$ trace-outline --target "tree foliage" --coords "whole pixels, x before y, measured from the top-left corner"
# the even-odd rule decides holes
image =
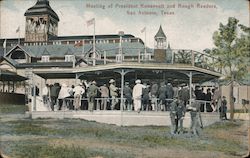
[[[234,117],[234,109],[233,82],[241,80],[247,73],[247,70],[249,66],[249,62],[250,52],[249,54],[250,46],[250,28],[240,24],[238,19],[229,16],[228,23],[224,25],[224,24],[220,23],[218,31],[214,31],[213,37],[215,48],[214,48],[210,51],[212,55],[216,56],[218,59],[216,66],[218,66],[222,69],[224,74],[226,77],[226,79],[230,81],[230,96],[229,100],[230,108],[230,118],[233,119]]]
[[[228,80],[232,81],[232,77],[233,79],[234,80],[239,80],[243,78],[247,71],[247,67],[249,62],[250,52],[249,54],[250,42],[250,37],[249,35],[250,31],[249,27],[243,26],[245,25],[237,24],[240,22],[236,18],[230,17],[227,24],[225,25],[221,24],[220,22],[219,30],[214,32],[213,37],[214,43],[216,47],[212,49],[211,53],[218,58],[218,62],[216,64],[222,68],[224,73]]]

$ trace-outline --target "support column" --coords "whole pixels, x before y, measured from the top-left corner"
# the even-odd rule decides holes
[[[3,92],[5,92],[5,81],[1,81],[3,82]]]
[[[13,94],[15,91],[15,83],[14,80],[12,85],[13,87],[12,86],[13,89]]]
[[[124,103],[123,101],[125,99],[123,98],[124,84],[124,78],[126,74],[133,71],[134,70],[126,70],[122,69],[119,71],[120,70],[116,71],[114,71],[120,74],[121,76],[121,94],[120,101],[121,99],[120,104],[120,109],[122,112]]]
[[[32,96],[33,94],[32,98],[33,100],[32,104],[31,111],[36,111],[36,87],[35,83],[34,78],[35,77],[33,71],[32,74],[32,85],[33,91]]]
[[[124,84],[124,78],[125,74],[124,69],[122,69],[120,75],[121,73],[121,97],[120,110],[123,111],[124,101],[123,103],[123,98]]]
[[[76,72],[75,77],[75,86],[77,83],[77,81],[79,77],[79,76]]]
[[[8,83],[8,94],[10,91],[10,81],[6,82]]]
[[[192,71],[190,71],[189,74],[189,95],[190,97],[189,102],[191,103],[189,103],[191,106],[192,92],[192,87],[191,89],[192,83]]]

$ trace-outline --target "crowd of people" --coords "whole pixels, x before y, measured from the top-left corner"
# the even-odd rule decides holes
[[[69,110],[87,110],[92,111],[96,109],[103,110],[117,110],[121,108],[124,110],[132,111],[133,110],[138,112],[146,110],[159,111],[170,111],[171,129],[171,134],[176,134],[183,133],[183,120],[187,111],[190,112],[191,120],[191,130],[193,134],[198,135],[199,131],[198,129],[203,127],[200,111],[202,113],[205,109],[209,112],[220,110],[220,119],[227,119],[226,113],[227,111],[227,103],[225,97],[223,96],[221,101],[221,95],[218,88],[212,89],[208,88],[205,94],[202,87],[196,85],[195,90],[191,90],[192,94],[191,103],[190,102],[190,89],[185,83],[177,87],[168,82],[163,81],[159,83],[153,81],[149,85],[147,82],[143,83],[138,78],[133,85],[126,81],[123,90],[123,100],[121,100],[121,88],[117,87],[115,79],[110,79],[108,83],[103,83],[98,85],[96,81],[86,82],[88,81],[81,82],[75,86],[68,87],[66,84],[55,83],[54,85],[47,85],[42,89],[43,103],[46,105],[53,111],[57,108],[56,110],[68,109]]]
[[[92,111],[96,109],[101,110],[117,110],[121,109],[131,111],[133,110],[138,112],[146,110],[159,111],[170,111],[170,105],[174,98],[178,98],[184,102],[182,103],[186,106],[188,104],[190,97],[190,93],[188,85],[183,84],[179,86],[173,86],[170,82],[164,81],[158,83],[153,81],[149,84],[148,82],[143,83],[138,79],[133,83],[125,82],[123,90],[123,100],[121,100],[121,88],[117,87],[115,79],[111,79],[106,83],[99,83],[99,85],[96,81],[86,82],[88,81],[81,82],[76,85],[69,86],[64,83],[60,84],[55,82],[52,86],[47,84],[42,90],[43,103],[50,107],[51,110],[54,111],[56,106],[57,110],[65,109],[70,110],[88,110]],[[194,92],[192,89],[197,100],[201,103],[200,108],[200,112],[212,112],[217,110],[222,105],[218,105],[220,97],[220,92],[218,88],[212,89],[212,92],[209,87],[205,94],[202,87],[196,86]],[[123,106],[120,107],[121,101]]]

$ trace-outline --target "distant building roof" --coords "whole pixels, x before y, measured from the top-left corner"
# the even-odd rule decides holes
[[[155,39],[160,38],[165,38],[166,40],[166,36],[162,29],[161,25],[158,31],[154,37]]]
[[[93,35],[80,35],[76,36],[53,36],[49,39],[53,41],[54,40],[80,40],[93,39]],[[117,40],[120,36],[117,34],[108,34],[106,35],[95,35],[95,38],[98,39],[106,39],[110,38],[108,39],[117,38]],[[130,34],[126,34],[121,37],[123,38],[134,38],[136,37]]]
[[[62,67],[66,68],[69,68],[73,66],[73,62],[36,62],[34,63],[18,63],[20,64],[16,65],[16,68],[48,68],[57,67],[64,68]]]
[[[39,58],[44,55],[50,55],[50,57],[63,57],[66,55],[74,55],[78,56],[83,55],[91,50],[93,46],[92,44],[84,44],[83,46],[77,47],[72,44],[62,44],[60,45],[42,45],[36,46],[38,45],[28,46],[18,46],[22,49],[28,54],[32,57]],[[123,42],[122,45],[122,50],[125,56],[137,56],[139,51],[142,52],[144,51],[144,46],[145,45],[140,42]],[[118,53],[119,45],[118,43],[97,43],[96,46],[96,50],[100,52],[103,55],[105,51],[107,56],[114,56]],[[154,51],[151,49],[147,48],[147,53],[151,53]]]
[[[36,4],[32,7],[27,10],[24,15],[26,16],[33,15],[41,15],[48,14],[50,15],[58,21],[59,21],[59,17],[58,16],[51,7],[50,8],[49,1],[47,0],[37,0]]]

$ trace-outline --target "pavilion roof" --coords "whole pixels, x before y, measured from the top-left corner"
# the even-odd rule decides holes
[[[0,81],[23,81],[27,80],[27,78],[19,75],[13,72],[6,70],[0,70]]]

